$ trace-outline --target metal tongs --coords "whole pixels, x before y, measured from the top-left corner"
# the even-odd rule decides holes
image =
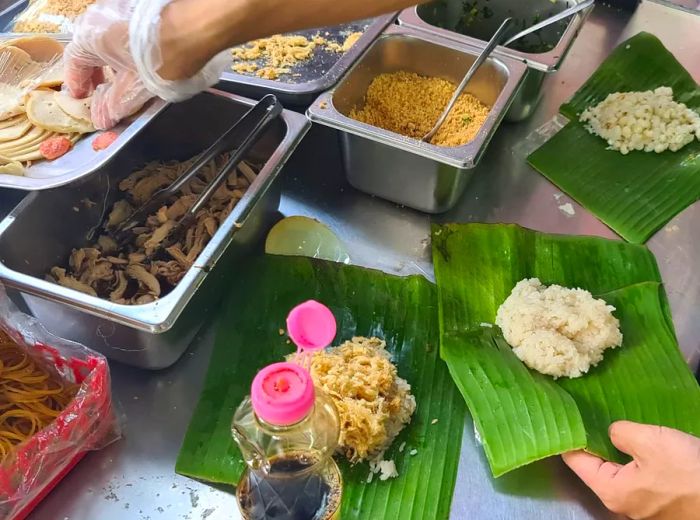
[[[159,210],[170,198],[174,196],[212,160],[225,151],[235,149],[226,163],[214,179],[208,184],[189,209],[176,224],[162,243],[173,243],[173,238],[177,236],[193,222],[197,214],[206,204],[217,189],[250,150],[273,120],[281,114],[283,107],[274,95],[268,95],[263,98],[206,150],[188,170],[169,186],[159,190],[149,200],[115,228],[108,231],[120,247],[126,246],[133,237],[132,229],[145,222],[148,217]]]

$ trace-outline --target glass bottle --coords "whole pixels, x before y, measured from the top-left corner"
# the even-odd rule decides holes
[[[251,393],[236,410],[232,423],[232,433],[241,450],[247,467],[237,487],[237,497],[243,518],[247,520],[326,520],[338,518],[342,489],[342,480],[339,469],[332,457],[337,446],[339,434],[339,421],[336,409],[330,398],[314,386],[309,371],[296,363],[283,362],[267,366],[256,375],[251,387]],[[302,316],[318,319],[318,315],[309,314],[308,309]],[[329,343],[335,334],[334,321]],[[297,344],[302,350],[306,344],[301,341]],[[312,345],[310,350],[319,350]],[[310,332],[307,325],[303,330]]]

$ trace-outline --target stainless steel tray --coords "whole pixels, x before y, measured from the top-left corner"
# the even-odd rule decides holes
[[[0,32],[5,33],[11,33],[13,24],[16,17],[27,8],[29,4],[29,0],[19,0],[21,1],[13,2],[8,5],[8,2],[2,2],[5,6],[0,12]]]
[[[392,26],[385,31],[333,90],[323,94],[309,107],[308,114],[312,121],[340,130],[341,147],[345,169],[350,183],[358,189],[391,201],[430,213],[440,213],[448,210],[455,204],[463,192],[474,168],[482,156],[518,90],[527,68],[522,62],[503,57],[489,59],[478,71],[467,90],[492,107],[489,115],[476,137],[470,142],[458,147],[442,147],[423,142],[359,122],[348,116],[353,107],[362,106],[369,83],[380,73],[404,70],[424,75],[446,78],[458,84],[479,53],[479,48],[443,39],[425,32],[404,27]]]
[[[483,47],[505,17],[511,16],[517,21],[524,21],[526,26],[533,24],[535,16],[544,19],[548,13],[554,14],[573,4],[579,3],[583,0],[524,0],[516,2],[508,0],[478,0],[470,2],[459,0],[442,0],[402,10],[398,18],[399,24],[427,31],[451,40]],[[553,49],[542,52],[526,52],[500,46],[495,51],[496,55],[506,56],[525,61],[531,68],[545,72],[551,72],[559,68],[592,8],[576,15],[560,26],[556,25],[542,31],[543,41],[552,43]],[[467,4],[472,5],[479,11],[469,29],[467,35],[441,27],[454,27]]]
[[[308,128],[309,122],[303,115],[285,111],[256,145],[251,154],[264,165],[257,179],[220,228],[183,279],[172,292],[154,303],[135,306],[119,305],[48,282],[43,278],[51,266],[64,263],[73,248],[86,244],[89,231],[100,224],[104,214],[118,197],[118,182],[148,160],[185,159],[199,152],[211,143],[252,105],[254,101],[211,90],[183,103],[171,105],[138,139],[131,143],[109,163],[93,175],[68,187],[29,194],[0,224],[0,281],[12,290],[19,291],[31,311],[52,333],[84,344],[118,361],[145,368],[158,369],[174,363],[186,349],[204,320],[214,312],[219,297],[229,291],[235,291],[237,273],[234,266],[236,258],[256,245],[276,217],[281,188],[278,173]],[[85,199],[99,203],[92,208]]]
[[[70,183],[94,172],[106,164],[139,133],[166,107],[167,103],[159,99],[153,99],[136,115],[121,123],[112,130],[120,135],[108,148],[97,152],[92,149],[92,142],[95,134],[87,134],[78,141],[70,152],[53,161],[39,161],[28,167],[25,176],[0,174],[0,188],[10,188],[30,191],[50,189]],[[65,44],[70,40],[70,36],[54,34],[50,35]],[[0,42],[22,35],[9,33],[0,34]]]
[[[316,97],[321,92],[331,88],[386,27],[395,20],[397,13],[328,28],[299,31],[294,33],[311,38],[316,34],[342,41],[341,33],[350,33],[360,31],[364,33],[350,50],[343,54],[318,48],[310,59],[293,68],[293,74],[283,76],[274,81],[236,73],[229,70],[223,73],[218,88],[256,99],[270,93],[275,95],[285,104],[291,106],[308,106]]]
[[[506,16],[511,16],[520,21],[534,21],[535,16],[546,17],[548,13],[559,12],[572,3],[577,3],[582,0],[524,0],[516,2],[505,0],[477,0],[473,1],[451,0],[442,0],[406,9],[399,14],[398,21],[400,25],[424,31],[450,40],[483,48],[499,25]],[[527,63],[529,70],[505,118],[509,122],[518,122],[526,119],[533,113],[542,97],[542,87],[547,74],[558,70],[592,8],[575,15],[570,20],[542,31],[542,39],[554,45],[550,51],[536,53],[520,51],[500,46],[496,48],[494,55],[513,58]],[[466,5],[475,6],[479,12],[467,36],[439,26],[454,27]]]

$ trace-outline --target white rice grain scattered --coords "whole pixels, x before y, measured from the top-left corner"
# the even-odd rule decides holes
[[[672,87],[660,87],[656,89],[642,92],[614,92],[597,105],[584,110],[580,116],[580,121],[586,124],[588,131],[606,140],[610,149],[618,151],[624,155],[634,150],[661,153],[667,150],[676,152],[696,139],[700,139],[700,114],[683,104],[674,101]]]

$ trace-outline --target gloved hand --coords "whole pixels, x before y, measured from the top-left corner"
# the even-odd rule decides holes
[[[679,431],[663,427],[639,424],[626,421],[620,421],[611,425],[609,433],[611,441],[617,448],[633,457],[633,461],[625,465],[605,461],[593,455],[580,451],[568,453],[562,456],[565,462],[612,512],[628,516],[634,520],[644,519],[663,520],[694,520],[700,518],[700,439]]]
[[[99,129],[109,129],[124,118],[138,111],[154,95],[173,102],[186,99],[216,83],[226,64],[226,57],[222,52],[215,57],[202,69],[191,78],[175,81],[165,80],[157,73],[163,64],[160,47],[160,15],[163,8],[173,0],[98,0],[76,22],[72,41],[64,51],[65,83],[70,94],[77,98],[85,98],[94,92],[91,107],[91,115],[94,126]],[[105,82],[104,66],[109,67],[114,73],[111,81]]]

